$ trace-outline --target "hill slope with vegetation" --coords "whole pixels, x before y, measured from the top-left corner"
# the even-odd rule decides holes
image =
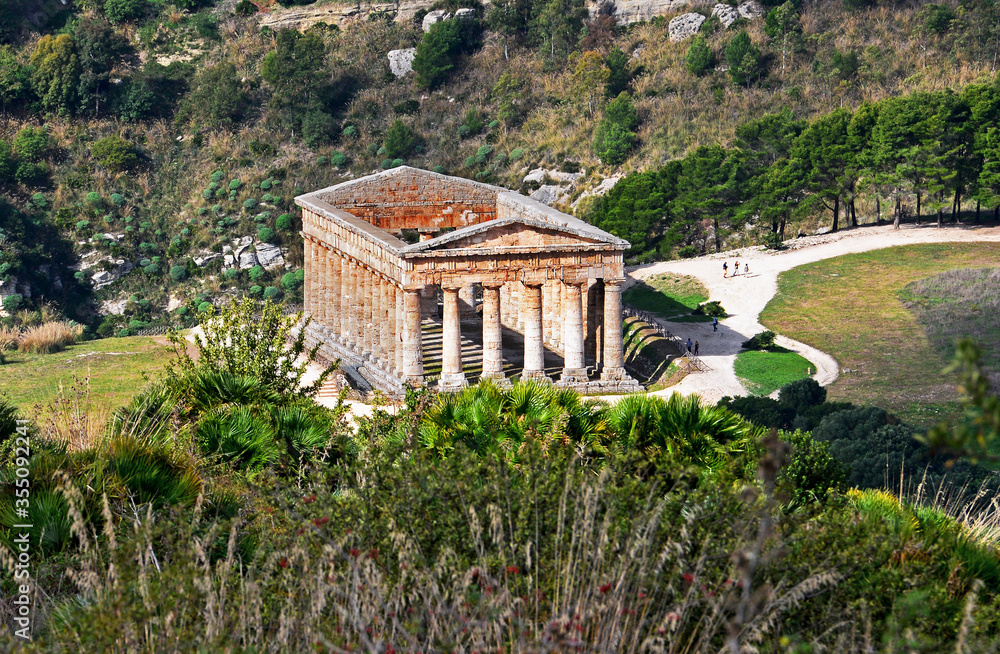
[[[507,1],[476,8],[475,18],[446,20],[422,31],[423,10],[407,21],[384,14],[303,33],[260,28],[261,16],[279,9],[271,3],[121,0],[62,6],[5,0],[0,66],[1,296],[9,314],[51,303],[104,336],[162,323],[187,324],[225,296],[247,294],[296,300],[302,278],[294,194],[403,162],[530,191],[550,179],[521,183],[527,171],[539,167],[576,179],[555,196],[564,209],[606,178],[643,171],[603,200],[584,196],[576,213],[633,241],[633,258],[669,257],[775,238],[789,224],[812,228],[842,202],[852,210],[841,221],[872,220],[877,205],[885,216],[923,201],[924,212],[975,201],[993,207],[993,137],[986,127],[996,110],[992,84],[1000,23],[993,3],[766,2],[761,19],[724,24],[710,17],[695,38],[672,43],[666,16],[628,26],[616,26],[611,5],[587,12],[581,0]],[[884,142],[890,153],[850,140],[912,106],[926,108]],[[397,79],[389,70],[387,52],[415,46],[414,72]],[[953,178],[941,172],[955,157],[974,162]],[[929,140],[943,132],[950,137],[930,148]],[[454,11],[462,1],[431,5]],[[680,11],[712,12],[699,4]]]

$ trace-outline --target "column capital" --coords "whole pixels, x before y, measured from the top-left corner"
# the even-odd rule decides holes
[[[491,280],[487,281],[481,282],[481,286],[485,289],[498,290],[505,286],[506,282]]]

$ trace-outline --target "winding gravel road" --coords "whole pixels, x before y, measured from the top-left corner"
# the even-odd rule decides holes
[[[678,392],[685,395],[698,394],[706,401],[715,403],[722,397],[747,394],[734,371],[734,361],[742,342],[764,329],[758,316],[777,291],[777,278],[780,273],[804,264],[848,254],[911,244],[947,242],[1000,242],[1000,227],[948,226],[939,229],[927,224],[921,226],[907,225],[896,231],[890,226],[857,228],[832,234],[805,237],[786,242],[788,249],[778,252],[756,248],[748,248],[686,260],[663,262],[628,269],[626,287],[641,279],[668,272],[694,276],[709,290],[709,300],[719,300],[730,316],[720,322],[718,332],[713,332],[711,323],[665,323],[672,332],[682,338],[700,342],[700,357],[710,367],[711,371],[691,373],[676,385],[654,393],[662,396]],[[814,376],[821,385],[829,385],[837,379],[840,369],[836,360],[827,353],[780,335],[776,343],[800,354],[814,364],[817,372]],[[723,278],[722,263],[727,260],[731,271],[736,258],[740,261],[740,275]],[[750,268],[748,276],[741,270],[747,262]]]

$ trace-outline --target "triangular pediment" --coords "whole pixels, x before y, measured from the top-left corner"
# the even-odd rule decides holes
[[[409,246],[405,250],[412,252],[462,249],[503,250],[513,250],[528,248],[541,252],[583,246],[606,245],[607,241],[597,238],[590,234],[573,229],[524,218],[509,218],[490,221],[451,232],[430,240]]]

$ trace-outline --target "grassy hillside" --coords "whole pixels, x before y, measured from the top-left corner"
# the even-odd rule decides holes
[[[53,225],[71,255],[25,258],[14,247],[4,256],[13,267],[2,274],[28,307],[52,300],[106,335],[158,323],[189,324],[200,308],[227,295],[247,293],[297,300],[301,257],[293,195],[400,162],[520,188],[523,174],[537,166],[585,173],[564,199],[566,204],[611,174],[654,168],[701,145],[729,144],[738,124],[787,107],[800,119],[910,91],[935,90],[990,79],[995,61],[994,7],[984,1],[942,5],[943,11],[915,2],[850,8],[838,2],[803,2],[776,33],[773,18],[738,22],[726,30],[713,18],[702,28],[710,64],[696,76],[685,62],[691,40],[673,44],[668,38],[668,17],[619,28],[603,16],[582,20],[576,3],[546,14],[558,3],[496,3],[490,12],[480,9],[483,30],[458,35],[443,60],[446,71],[432,81],[412,74],[397,80],[388,69],[387,51],[428,43],[417,23],[367,19],[339,28],[315,28],[300,38],[259,28],[256,7],[192,2],[180,8],[141,0],[115,0],[102,5],[63,12],[58,20],[8,29],[0,56],[0,141],[12,145],[1,191],[18,224]],[[629,94],[637,112],[636,141],[620,165],[603,164],[593,144],[610,98],[620,90]],[[222,258],[198,266],[198,261],[245,236],[285,248],[285,263],[268,270],[236,270],[222,276]],[[738,85],[728,68],[726,48],[744,31],[760,54],[753,72]],[[104,269],[122,278],[86,296],[94,274]],[[45,261],[79,258],[72,269],[41,270]],[[121,318],[108,315],[106,302],[127,302]],[[48,287],[53,278],[83,305]],[[136,267],[126,274],[119,261]]]

